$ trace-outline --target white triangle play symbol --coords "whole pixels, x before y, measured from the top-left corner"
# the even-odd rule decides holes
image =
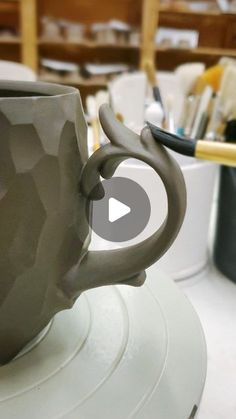
[[[109,201],[109,211],[108,215],[110,223],[111,222],[113,222],[121,218],[131,212],[131,211],[130,207],[121,202],[114,198],[110,198]]]

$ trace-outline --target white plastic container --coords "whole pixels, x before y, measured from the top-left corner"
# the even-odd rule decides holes
[[[208,261],[208,235],[211,211],[213,199],[215,183],[218,171],[218,166],[214,164],[182,156],[172,152],[174,156],[178,161],[182,169],[186,184],[187,192],[187,208],[184,222],[177,238],[170,249],[160,260],[157,265],[174,279],[179,280],[192,276],[204,268]],[[135,160],[130,160],[120,166],[116,171],[115,176],[127,177],[139,183],[147,193],[151,203],[151,214],[149,222],[147,226],[143,232],[133,240],[118,245],[124,246],[136,243],[151,235],[163,221],[167,212],[167,200],[165,190],[161,181],[150,167]]]
[[[205,162],[171,152],[180,165],[184,175],[187,189],[187,208],[184,222],[177,238],[170,249],[160,260],[157,265],[174,279],[179,280],[187,278],[202,270],[208,262],[208,235],[212,204],[214,195],[215,183],[218,171],[218,166],[209,162]],[[118,245],[125,246],[139,242],[151,235],[162,224],[167,212],[167,201],[164,187],[160,179],[150,167],[135,160],[130,160],[120,165],[114,176],[127,177],[137,182],[148,194],[151,204],[151,215],[149,223],[143,232],[133,240]],[[116,112],[121,112],[125,116],[124,123],[132,129],[143,127],[144,102],[146,79],[142,72],[130,75],[125,75],[116,79],[110,86],[110,91],[113,107]],[[158,79],[164,105],[170,92],[174,98],[174,108],[175,122],[179,119],[182,109],[184,94],[188,89],[192,76],[193,69],[200,74],[205,67],[201,64],[194,66],[183,66],[174,73],[166,72],[158,72]],[[188,67],[189,72],[187,80],[184,74]],[[135,102],[133,99],[135,93]]]

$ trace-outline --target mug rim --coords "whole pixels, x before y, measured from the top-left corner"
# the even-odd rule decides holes
[[[45,82],[39,81],[26,81],[4,80],[0,80],[0,90],[6,90],[14,92],[15,91],[20,90],[24,92],[35,93],[35,95],[31,95],[29,96],[25,95],[19,96],[0,96],[0,101],[5,100],[20,100],[24,99],[25,100],[30,99],[41,98],[45,99],[50,98],[66,96],[75,94],[80,92],[77,88],[71,86]]]

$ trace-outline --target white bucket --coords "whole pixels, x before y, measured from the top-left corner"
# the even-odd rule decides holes
[[[172,246],[168,251],[160,260],[157,265],[174,279],[179,280],[192,276],[204,268],[208,261],[208,235],[211,211],[213,199],[215,182],[218,170],[218,166],[212,163],[204,162],[187,157],[181,156],[173,152],[172,153],[178,161],[182,169],[186,184],[187,192],[187,207],[185,219],[178,236]],[[167,212],[167,200],[164,187],[160,179],[150,167],[135,160],[129,160],[121,165],[116,171],[115,176],[126,177],[135,181],[144,188],[149,197],[151,204],[151,214],[149,222],[144,231],[134,239],[123,243],[119,243],[122,247],[139,242],[154,232],[162,224]]]

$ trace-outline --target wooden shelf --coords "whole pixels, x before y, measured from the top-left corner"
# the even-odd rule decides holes
[[[135,45],[123,44],[110,44],[100,43],[89,40],[84,40],[81,42],[66,41],[62,39],[52,41],[38,38],[37,42],[38,50],[38,57],[49,58],[61,61],[66,61],[75,62],[79,64],[90,63],[115,63],[120,62],[129,64],[132,67],[138,67],[139,59],[140,47]]]
[[[65,77],[57,77],[53,75],[52,77],[45,75],[39,75],[39,80],[41,81],[69,85],[76,86],[103,88],[107,87],[107,82],[105,81],[92,80],[79,78]]]
[[[208,16],[221,16],[223,13],[219,10],[198,11],[197,11],[189,9],[179,8],[170,8],[167,6],[161,6],[160,9],[160,13],[168,13],[180,15],[182,14],[185,15],[194,15],[207,17]]]
[[[52,77],[45,75],[39,75],[39,80],[42,81],[47,82],[67,85],[72,86],[76,88],[80,91],[82,102],[85,107],[86,103],[86,99],[87,95],[91,94],[95,94],[98,90],[102,90],[107,89],[107,81],[86,80],[86,79],[82,80],[81,78],[63,77],[58,77],[54,76]]]
[[[18,9],[20,1],[17,0],[13,1],[4,1],[0,0],[0,13],[14,13],[19,10]]]
[[[69,41],[62,39],[57,40],[43,39],[42,38],[38,40],[38,45],[41,46],[53,46],[63,48],[71,47],[86,48],[97,49],[95,48],[114,49],[133,49],[137,50],[140,48],[139,45],[125,44],[113,44],[99,43],[94,41],[88,40],[84,40],[79,42],[73,41]]]
[[[0,45],[16,45],[21,44],[21,38],[19,37],[0,37]]]
[[[208,17],[212,17],[232,16],[236,16],[234,12],[227,11],[229,12],[224,12],[219,9],[212,9],[204,11],[194,10],[193,10],[186,8],[171,8],[167,6],[162,5],[160,8],[160,14],[167,14],[186,15],[190,15]]]
[[[132,25],[141,24],[141,20],[142,0],[121,0],[117,1],[107,0],[102,0],[100,3],[96,0],[69,0],[65,1],[45,0],[38,0],[38,10],[39,16],[51,16],[57,19],[63,19],[80,22],[86,25],[90,25],[96,22],[106,22],[112,19],[122,20]]]
[[[199,47],[191,49],[179,48],[170,48],[158,46],[156,48],[156,52],[164,52],[178,54],[201,55],[210,56],[208,55],[213,55],[217,57],[225,56],[236,57],[236,49],[215,48],[211,47]]]
[[[13,38],[0,38],[1,59],[21,60],[25,64],[30,66],[37,71],[39,67],[40,58],[51,58],[56,60],[76,62],[80,65],[89,62],[112,63],[121,62],[129,64],[133,69],[138,67],[142,53],[140,45],[124,44],[102,44],[89,39],[85,39],[79,42],[62,39],[54,40],[37,37],[37,32],[40,27],[40,19],[44,16],[51,16],[59,19],[63,18],[73,21],[79,21],[83,24],[88,26],[97,21],[107,21],[112,18],[120,19],[127,22],[135,27],[140,27],[142,20],[142,6],[144,0],[123,0],[113,3],[109,0],[102,0],[100,7],[95,0],[69,0],[65,3],[52,0],[18,0],[8,1],[0,0],[0,13],[2,21],[15,28],[21,36]],[[222,14],[219,10],[195,11],[188,9],[175,9],[161,6],[159,26],[172,27],[176,29],[190,29],[199,31],[199,47],[194,49],[180,48],[169,48],[160,46],[156,46],[156,63],[160,70],[172,70],[181,63],[193,61],[202,61],[208,66],[215,64],[222,55],[236,58],[236,15],[228,14]],[[106,83],[88,80],[74,79],[68,78],[54,80],[42,78],[46,81],[54,81],[59,83],[70,84],[88,89],[93,88],[104,88]],[[18,18],[20,24],[16,23]]]
[[[191,51],[190,53],[198,55],[207,55],[205,56],[211,55],[218,56],[216,57],[227,56],[236,57],[236,50],[232,49],[220,48],[203,47],[199,47],[197,48],[189,51]]]

